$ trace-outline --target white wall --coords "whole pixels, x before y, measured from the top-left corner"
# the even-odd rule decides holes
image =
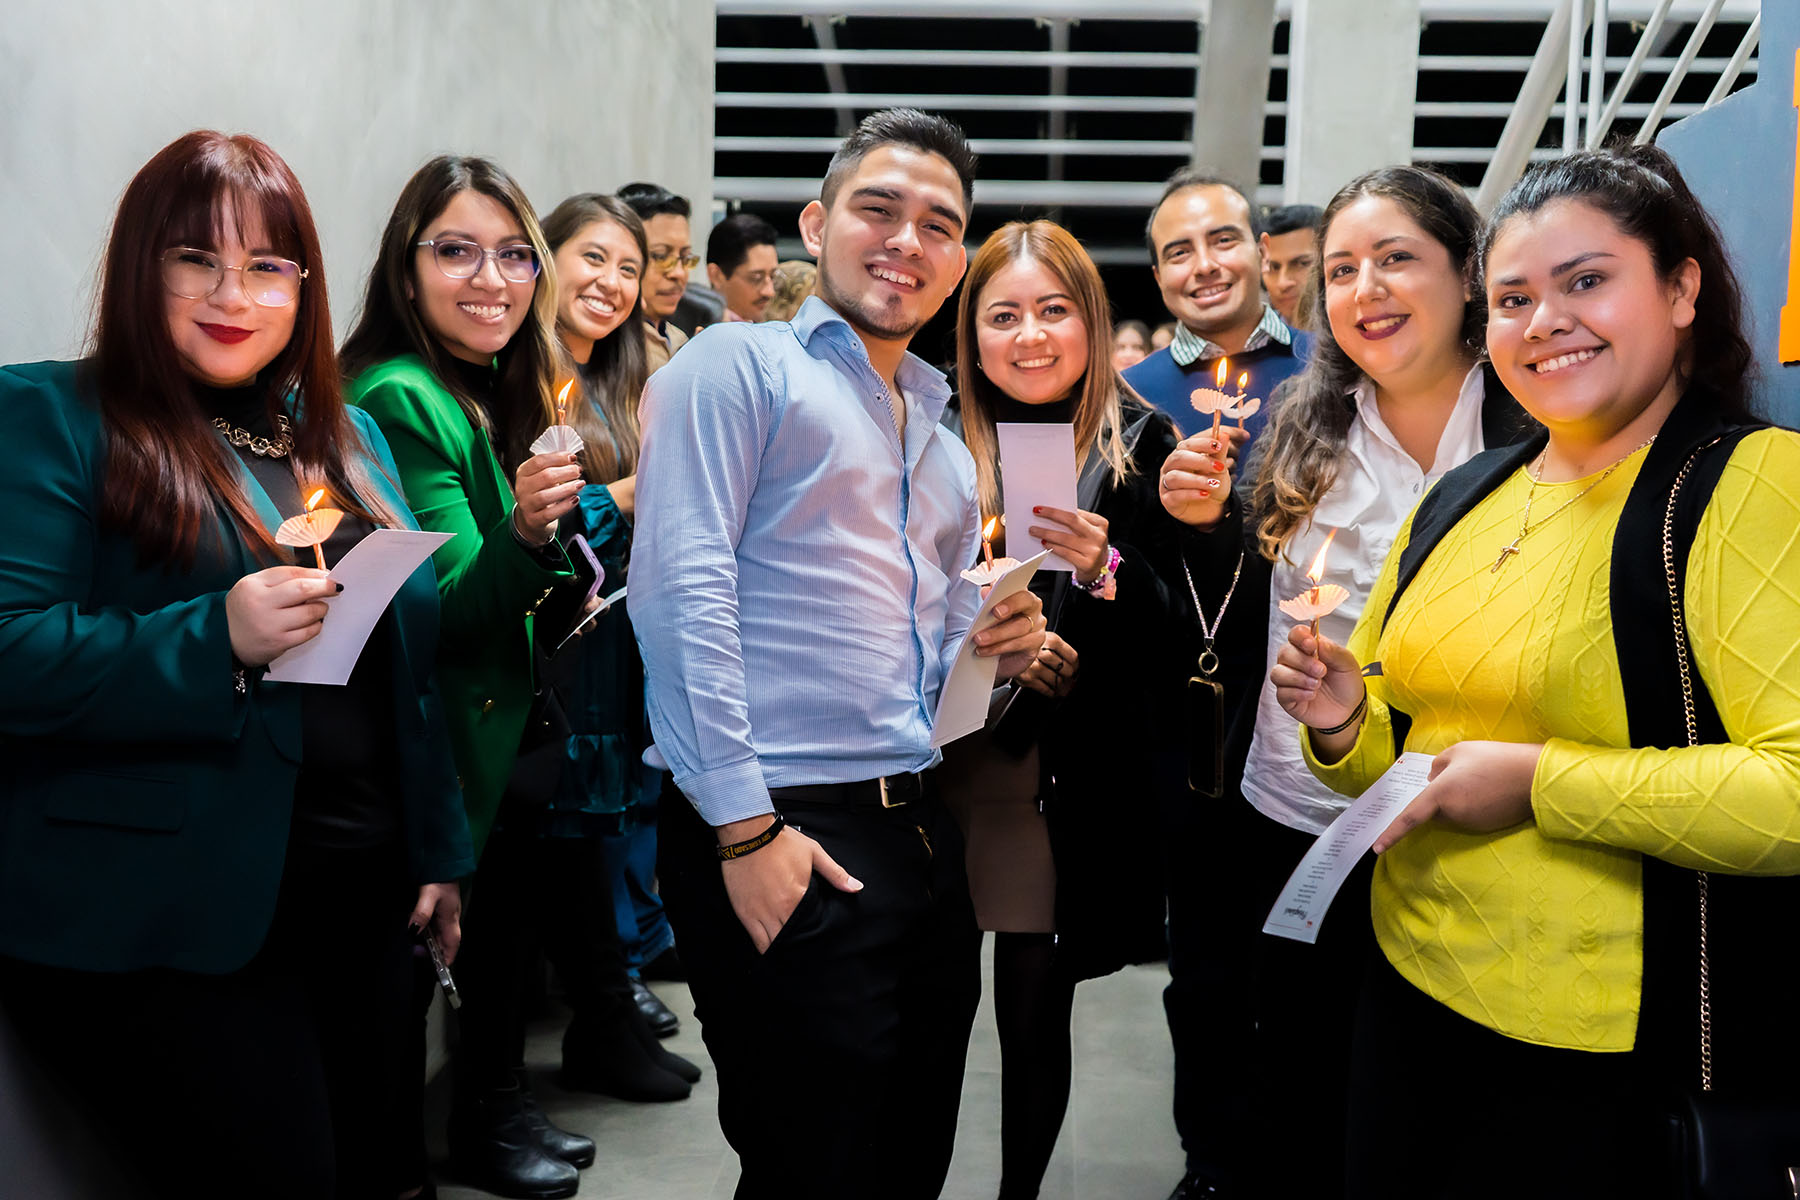
[[[489,154],[520,181],[542,214],[569,193],[650,178],[692,198],[702,227],[711,203],[714,0],[53,0],[6,0],[0,26],[0,222],[8,247],[0,277],[0,363],[76,354],[87,325],[91,288],[117,200],[133,173],[158,149],[188,129],[208,127],[260,136],[285,157],[307,191],[323,239],[334,317],[340,336],[352,318],[381,228],[403,183],[425,159],[442,152]]]
[[[1421,0],[1292,0],[1283,202],[1324,205],[1342,184],[1369,170],[1412,161],[1413,107],[1416,95]]]

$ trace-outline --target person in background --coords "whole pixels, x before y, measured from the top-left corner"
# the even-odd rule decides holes
[[[1150,352],[1150,330],[1144,322],[1133,320],[1120,321],[1114,328],[1111,361],[1114,369],[1121,371],[1143,360]]]
[[[707,275],[712,286],[724,299],[726,321],[761,321],[775,292],[777,230],[764,219],[748,212],[727,217],[713,227],[707,242]]]
[[[812,294],[817,271],[814,263],[804,260],[787,260],[779,263],[775,277],[775,294],[764,313],[764,320],[791,320],[805,299]]]
[[[547,883],[566,890],[550,899],[544,945],[563,982],[575,1015],[564,1037],[564,1086],[639,1100],[685,1099],[700,1073],[694,1065],[660,1048],[655,1035],[675,1032],[677,1017],[632,972],[673,945],[673,936],[654,886],[656,806],[663,774],[640,761],[649,743],[642,664],[623,606],[600,617],[592,630],[553,659],[570,726],[567,760],[547,808],[537,815],[536,832],[545,839]],[[589,193],[566,198],[543,221],[558,286],[557,330],[580,390],[568,418],[586,444],[579,457],[587,483],[564,525],[589,543],[604,573],[602,592],[608,595],[627,585],[639,439],[637,410],[646,374],[643,347],[632,324],[647,253],[643,227],[631,210],[615,197]]]
[[[543,237],[529,202],[514,180],[489,159],[445,155],[428,160],[406,183],[386,224],[355,326],[339,353],[351,400],[372,415],[392,445],[400,479],[423,527],[455,535],[434,554],[444,618],[437,653],[462,795],[479,861],[468,908],[469,949],[463,960],[450,1146],[457,1171],[481,1187],[508,1196],[568,1196],[578,1188],[577,1167],[594,1162],[594,1142],[553,1127],[536,1106],[522,1068],[526,975],[534,960],[539,885],[529,832],[515,827],[549,796],[536,767],[553,713],[534,673],[531,610],[569,573],[557,523],[576,506],[583,483],[581,466],[567,453],[530,454],[527,446],[552,419],[551,395],[561,351],[555,336],[556,296]]]
[[[1323,210],[1313,205],[1288,205],[1269,209],[1263,216],[1259,243],[1263,286],[1270,304],[1290,328],[1310,327],[1310,321],[1302,317],[1299,309],[1318,254],[1317,237]]]
[[[1164,349],[1172,343],[1177,327],[1175,322],[1163,322],[1154,328],[1151,335],[1151,353]]]
[[[1079,470],[1078,511],[1042,510],[1025,551],[1011,532],[1006,547],[1017,558],[1047,547],[1073,565],[1073,571],[1039,571],[1032,580],[1049,622],[1043,647],[986,731],[947,745],[941,775],[947,802],[965,832],[970,887],[980,927],[995,933],[994,993],[1001,1052],[1001,1199],[1037,1197],[1063,1120],[1071,1088],[1071,1021],[1076,983],[1166,954],[1164,894],[1160,872],[1145,868],[1141,847],[1158,827],[1163,796],[1183,790],[1178,714],[1189,664],[1164,648],[1185,637],[1181,603],[1168,582],[1179,576],[1177,542],[1186,532],[1157,502],[1157,469],[1178,442],[1173,422],[1129,393],[1112,364],[1104,286],[1090,257],[1067,231],[1047,221],[1009,223],[989,237],[971,263],[958,312],[958,401],[945,423],[960,433],[975,459],[983,516],[1003,512],[997,422],[1050,423],[1071,427]]]
[[[1245,376],[1245,393],[1264,400],[1263,409],[1244,425],[1252,439],[1266,425],[1275,389],[1302,369],[1311,345],[1309,335],[1292,331],[1263,299],[1257,234],[1251,205],[1238,186],[1185,167],[1171,177],[1146,226],[1153,271],[1167,307],[1178,322],[1172,343],[1124,372],[1126,382],[1146,400],[1166,413],[1185,431],[1210,422],[1192,408],[1190,396],[1195,389],[1216,386],[1218,360],[1229,357],[1223,391],[1235,393],[1239,376]]]
[[[644,225],[650,256],[645,269],[640,306],[647,341],[648,369],[653,374],[688,340],[688,333],[671,323],[688,287],[689,274],[701,262],[693,249],[690,227],[691,207],[689,200],[651,182],[633,182],[618,189],[616,195],[636,213]]]
[[[1433,755],[1431,781],[1374,842],[1373,919],[1378,950],[1365,977],[1354,1048],[1349,1194],[1398,1200],[1441,1195],[1448,1178],[1468,1197],[1653,1195],[1668,1188],[1669,1099],[1713,1078],[1751,1112],[1791,1102],[1800,1049],[1792,1024],[1795,963],[1783,949],[1800,884],[1800,656],[1800,556],[1794,540],[1800,433],[1760,426],[1749,404],[1753,363],[1738,284],[1718,230],[1664,150],[1647,146],[1571,155],[1533,166],[1499,203],[1481,245],[1489,353],[1499,377],[1546,431],[1510,452],[1491,453],[1445,478],[1406,523],[1348,643],[1293,627],[1271,675],[1282,707],[1304,726],[1302,746],[1312,771],[1346,795],[1361,793],[1403,751]],[[1767,1190],[1787,1189],[1787,1173],[1771,1163]],[[1395,1129],[1424,1130],[1397,1154]]]
[[[429,927],[452,960],[460,942],[458,880],[474,867],[432,663],[439,603],[429,564],[403,582],[341,687],[271,681],[268,666],[316,637],[343,586],[274,538],[317,488],[343,516],[322,551],[334,562],[377,527],[414,529],[383,436],[365,415],[345,408],[333,353],[322,252],[307,199],[286,163],[261,140],[196,130],[160,150],[124,189],[105,256],[88,359],[0,367],[0,501],[11,525],[0,549],[0,741],[7,762],[6,835],[0,838],[0,1006],[38,1070],[91,1133],[92,1195],[392,1198],[403,1190],[388,1135],[396,1121],[394,1079],[407,1029],[413,935]]]
[[[1433,172],[1408,165],[1365,174],[1342,188],[1323,213],[1322,257],[1313,280],[1326,312],[1311,361],[1277,408],[1247,505],[1203,431],[1163,464],[1164,504],[1201,533],[1189,544],[1195,603],[1215,627],[1228,719],[1224,797],[1214,802],[1190,796],[1167,830],[1186,869],[1171,872],[1171,982],[1165,999],[1177,1061],[1177,1122],[1190,1163],[1181,1197],[1207,1195],[1206,1188],[1271,1197],[1341,1195],[1351,1032],[1371,935],[1364,905],[1369,863],[1357,867],[1313,946],[1260,933],[1270,907],[1307,848],[1348,803],[1311,776],[1300,756],[1296,723],[1279,706],[1267,673],[1290,625],[1275,605],[1309,587],[1308,571],[1324,552],[1324,576],[1350,593],[1320,627],[1343,637],[1362,610],[1407,512],[1434,482],[1481,450],[1522,438],[1530,422],[1479,361],[1485,309],[1472,272],[1481,219],[1456,183]],[[1280,1136],[1280,1114],[1303,1078],[1314,1095],[1310,1136],[1298,1143]],[[1254,1081],[1245,1094],[1212,1087],[1222,1057],[1224,1075]]]
[[[706,355],[678,355],[645,389],[630,608],[647,669],[656,750],[674,771],[661,811],[659,875],[720,1083],[720,1123],[741,1164],[741,1200],[854,1196],[922,1200],[939,1194],[949,1165],[979,979],[979,938],[968,899],[960,832],[934,792],[931,724],[940,689],[967,636],[1006,680],[1029,666],[1043,642],[1041,604],[1027,592],[998,602],[999,623],[971,633],[981,593],[959,574],[979,553],[974,468],[964,447],[937,423],[950,392],[942,376],[906,349],[962,278],[974,159],[960,130],[941,118],[904,108],[873,113],[838,148],[820,192],[799,218],[802,239],[821,264],[816,294],[791,323],[728,323],[708,331]]]

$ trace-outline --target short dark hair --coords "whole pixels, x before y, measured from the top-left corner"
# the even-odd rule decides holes
[[[644,221],[654,216],[666,214],[691,218],[691,205],[687,198],[673,193],[661,185],[649,182],[633,182],[620,187],[615,194],[623,201]]]
[[[708,238],[706,250],[707,262],[717,266],[727,276],[732,275],[745,260],[750,250],[761,245],[775,246],[778,241],[778,233],[774,226],[759,216],[749,213],[739,213],[727,217],[714,226]]]
[[[1250,236],[1254,241],[1263,231],[1257,207],[1239,185],[1231,179],[1190,166],[1178,169],[1167,179],[1162,193],[1146,220],[1145,237],[1153,266],[1157,261],[1157,248],[1151,231],[1156,217],[1169,198],[1177,193],[1199,187],[1221,187],[1236,193],[1244,202],[1250,218]]]
[[[868,153],[885,145],[902,145],[944,158],[954,169],[961,184],[966,215],[972,208],[977,159],[960,127],[948,119],[913,108],[892,108],[871,113],[842,143],[832,157],[821,187],[821,199],[826,206],[832,204],[845,179],[853,172]]]
[[[1323,211],[1319,206],[1299,204],[1269,207],[1261,216],[1261,232],[1273,237],[1302,230],[1318,231],[1322,225]]]

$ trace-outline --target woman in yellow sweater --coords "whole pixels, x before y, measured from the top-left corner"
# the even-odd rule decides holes
[[[1800,434],[1767,428],[1728,438],[1690,474],[1711,484],[1685,529],[1663,532],[1672,483],[1696,449],[1749,422],[1750,353],[1742,331],[1739,292],[1716,229],[1665,153],[1645,148],[1577,155],[1533,168],[1500,205],[1482,247],[1490,355],[1502,381],[1548,432],[1519,452],[1490,451],[1444,479],[1407,522],[1347,648],[1296,627],[1271,674],[1283,707],[1300,721],[1312,770],[1341,793],[1360,794],[1404,749],[1437,754],[1431,783],[1379,840],[1371,903],[1380,956],[1364,989],[1354,1068],[1349,1193],[1370,1196],[1642,1196],[1658,1171],[1652,1105],[1698,1077],[1696,871],[1720,872],[1714,895],[1747,882],[1724,877],[1800,875]],[[1794,957],[1774,942],[1733,954],[1759,907],[1794,912],[1785,878],[1741,908],[1712,911],[1715,1055],[1725,1086],[1752,1093],[1784,1074],[1795,1042],[1767,1009],[1792,1001],[1750,978]],[[1663,540],[1675,554],[1703,744],[1687,746]],[[1718,983],[1726,969],[1744,981],[1728,1017]]]

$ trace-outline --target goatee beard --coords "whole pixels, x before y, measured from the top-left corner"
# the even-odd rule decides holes
[[[879,340],[894,341],[907,341],[924,325],[924,320],[913,320],[902,325],[882,322],[871,306],[865,305],[841,296],[822,272],[817,283],[817,294],[841,316],[859,333]]]

